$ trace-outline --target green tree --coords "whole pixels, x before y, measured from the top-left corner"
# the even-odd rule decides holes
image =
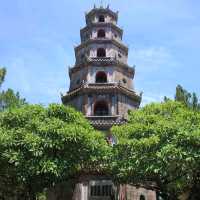
[[[191,94],[180,85],[177,85],[176,89],[175,100],[183,103],[184,105],[189,106],[190,106],[190,102]]]
[[[196,110],[200,110],[200,105],[199,100],[196,94],[197,93],[192,93],[191,98],[191,105],[192,109]]]
[[[25,99],[20,97],[19,92],[16,92],[16,93],[11,89],[10,88],[6,90],[2,90],[0,93],[0,111],[2,111],[9,108],[18,107],[22,106],[22,105],[26,104],[26,100]],[[0,89],[5,79],[6,73],[6,69],[4,68],[0,68]]]
[[[0,88],[1,86],[4,81],[6,73],[6,69],[4,68],[0,68]]]
[[[120,181],[136,183],[146,181],[155,181],[158,185],[163,193],[164,194],[168,194],[170,200],[174,199],[185,190],[191,189],[199,185],[200,149],[200,113],[187,108],[181,103],[168,100],[167,102],[148,105],[137,111],[130,113],[128,123],[120,127],[113,127],[112,130],[113,134],[118,138],[118,143],[113,149],[113,156],[114,156],[112,164],[113,174]]]
[[[14,184],[10,184],[8,188],[18,192],[16,194],[20,200],[25,199],[33,200],[38,192],[41,192],[45,187],[49,187],[57,183],[67,180],[71,177],[76,177],[78,174],[95,171],[106,171],[107,167],[107,159],[111,148],[107,144],[102,133],[95,131],[81,113],[77,112],[72,108],[61,105],[52,104],[46,108],[39,105],[28,105],[18,108],[11,109],[0,113],[0,166],[0,174],[2,175],[6,174],[7,181],[3,184],[11,183],[14,179]],[[2,191],[2,195],[5,195],[7,191]],[[6,181],[3,177],[2,180]]]
[[[194,110],[200,110],[200,104],[197,96],[196,93],[191,93],[189,92],[180,85],[177,85],[176,89],[175,100],[181,102],[186,106]]]
[[[0,111],[4,111],[5,109],[19,107],[25,104],[26,104],[26,100],[25,99],[20,97],[19,92],[16,92],[16,93],[11,89],[10,88],[5,91],[1,91],[0,96]]]

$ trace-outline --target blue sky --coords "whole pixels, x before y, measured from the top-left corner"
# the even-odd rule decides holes
[[[0,0],[0,66],[7,67],[7,75],[4,88],[10,87],[17,91],[31,103],[41,103],[45,105],[54,102],[60,102],[60,92],[66,92],[69,86],[68,67],[73,65],[75,61],[73,48],[80,43],[79,29],[85,26],[84,15],[85,11],[89,11],[95,3],[99,5],[101,1],[87,0],[13,0]],[[104,0],[103,5],[110,4],[111,9],[115,11],[119,10],[119,26],[124,29],[124,41],[129,47],[129,63],[131,66],[136,65],[135,87],[137,91],[143,91],[143,105],[153,101],[161,101],[164,95],[173,97],[176,85],[180,84],[190,91],[195,91],[200,95],[200,12],[200,0],[194,0],[112,0]]]

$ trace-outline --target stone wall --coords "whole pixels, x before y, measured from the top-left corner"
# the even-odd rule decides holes
[[[118,97],[118,114],[126,118],[127,118],[128,112],[130,110],[134,110],[138,108],[139,106],[139,105],[127,96],[119,94]]]
[[[119,81],[121,85],[132,90],[134,90],[133,83],[132,74],[129,74],[126,70],[116,66],[112,66],[106,67],[108,66],[103,67],[99,66],[87,66],[89,67],[85,67],[71,74],[70,85],[70,90],[72,90],[79,87],[83,82],[91,83],[95,83],[95,79],[97,72],[102,71],[104,71],[107,75],[107,82],[110,83],[119,83]]]
[[[80,86],[81,86],[82,83],[86,81],[87,73],[87,68],[83,68],[83,69],[77,71],[71,74],[70,83],[70,90],[72,90],[78,88]]]
[[[95,80],[97,72],[102,71],[106,73],[107,75],[107,80],[109,84],[109,82],[111,83],[115,81],[114,78],[114,68],[112,67],[105,67],[91,66],[93,67],[88,67],[88,71],[87,80],[88,83],[95,83]]]
[[[93,38],[97,38],[98,34],[97,36],[98,31],[103,29],[104,31],[105,29],[105,38],[113,39],[113,38],[120,42],[121,42],[121,36],[119,32],[110,27],[107,27],[105,24],[105,27],[101,27],[95,28],[92,30],[91,37],[91,38],[95,39]]]
[[[113,66],[108,66],[110,67],[104,66],[106,67],[93,66],[89,66],[88,69],[88,74],[86,80],[89,83],[95,83],[95,77],[97,72],[100,71],[104,71],[107,75],[108,84],[109,83],[118,83],[120,82],[122,86],[123,86],[132,90],[134,90],[133,84],[133,80],[131,76],[132,74],[127,73],[127,72],[119,67]]]
[[[83,176],[78,180],[76,184],[74,184],[74,181],[71,181],[60,184],[50,189],[47,193],[47,200],[141,200],[141,195],[146,200],[156,200],[156,192],[157,191],[152,188],[143,186],[138,187],[130,184],[117,186],[113,184],[111,180],[104,176]],[[96,185],[109,185],[113,188],[112,189],[111,195],[103,196],[91,196],[91,186],[92,186]]]
[[[146,200],[156,200],[156,191],[152,189],[148,189],[144,187],[137,187],[133,185],[121,185],[120,188],[119,196],[119,200],[140,200],[140,199],[142,195],[145,199]]]
[[[95,14],[90,17],[87,22],[89,26],[91,23],[98,23],[99,19],[99,16],[103,14],[101,13],[98,14],[100,15],[95,15]],[[105,20],[105,22],[110,23],[117,24],[117,22],[112,16],[108,14],[104,14]]]

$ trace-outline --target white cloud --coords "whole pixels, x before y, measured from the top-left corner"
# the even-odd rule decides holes
[[[129,58],[130,62],[136,64],[137,70],[140,72],[151,72],[159,70],[160,71],[166,68],[166,66],[169,70],[169,66],[171,68],[178,66],[178,62],[174,59],[171,52],[167,49],[163,47],[147,47],[145,48],[139,48],[131,49],[129,54]]]
[[[179,62],[176,59],[169,49],[162,47],[150,46],[152,47],[138,48],[131,50],[129,57],[132,62],[136,64],[136,71],[135,82],[138,89],[143,91],[142,106],[143,106],[149,103],[156,102],[161,102],[165,96],[171,96],[171,92],[176,87],[172,85],[173,82],[176,78],[176,73],[175,73],[180,66]]]

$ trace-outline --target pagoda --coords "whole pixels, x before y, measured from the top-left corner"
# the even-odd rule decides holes
[[[136,93],[134,88],[133,81],[135,73],[135,68],[131,67],[127,64],[128,54],[128,47],[122,42],[123,30],[117,25],[118,19],[118,12],[114,12],[108,8],[110,7],[104,8],[101,5],[100,9],[95,7],[85,15],[86,22],[86,26],[80,30],[81,44],[75,47],[75,53],[76,61],[73,67],[69,68],[70,86],[69,91],[64,95],[62,95],[62,100],[63,104],[72,106],[81,111],[96,129],[103,130],[109,130],[112,125],[120,125],[126,122],[128,110],[133,110],[139,107],[141,100],[141,96]]]
[[[69,91],[65,95],[61,95],[63,104],[72,106],[83,113],[90,121],[95,128],[110,133],[109,129],[114,125],[121,125],[127,121],[127,115],[129,110],[134,110],[140,107],[141,96],[136,93],[134,88],[133,81],[135,73],[135,68],[131,67],[127,64],[128,54],[128,47],[122,42],[123,30],[117,26],[118,18],[118,12],[113,12],[109,7],[105,8],[101,7],[97,8],[95,7],[85,15],[86,21],[86,26],[80,32],[81,40],[81,44],[75,48],[76,63],[73,67],[69,69],[70,85]],[[106,174],[99,174],[98,172],[93,174],[83,174],[75,180],[73,179],[65,183],[61,183],[48,191],[48,200],[157,200],[157,189],[154,183],[146,182],[134,185],[130,184],[123,184],[117,185],[112,181],[112,177]]]

